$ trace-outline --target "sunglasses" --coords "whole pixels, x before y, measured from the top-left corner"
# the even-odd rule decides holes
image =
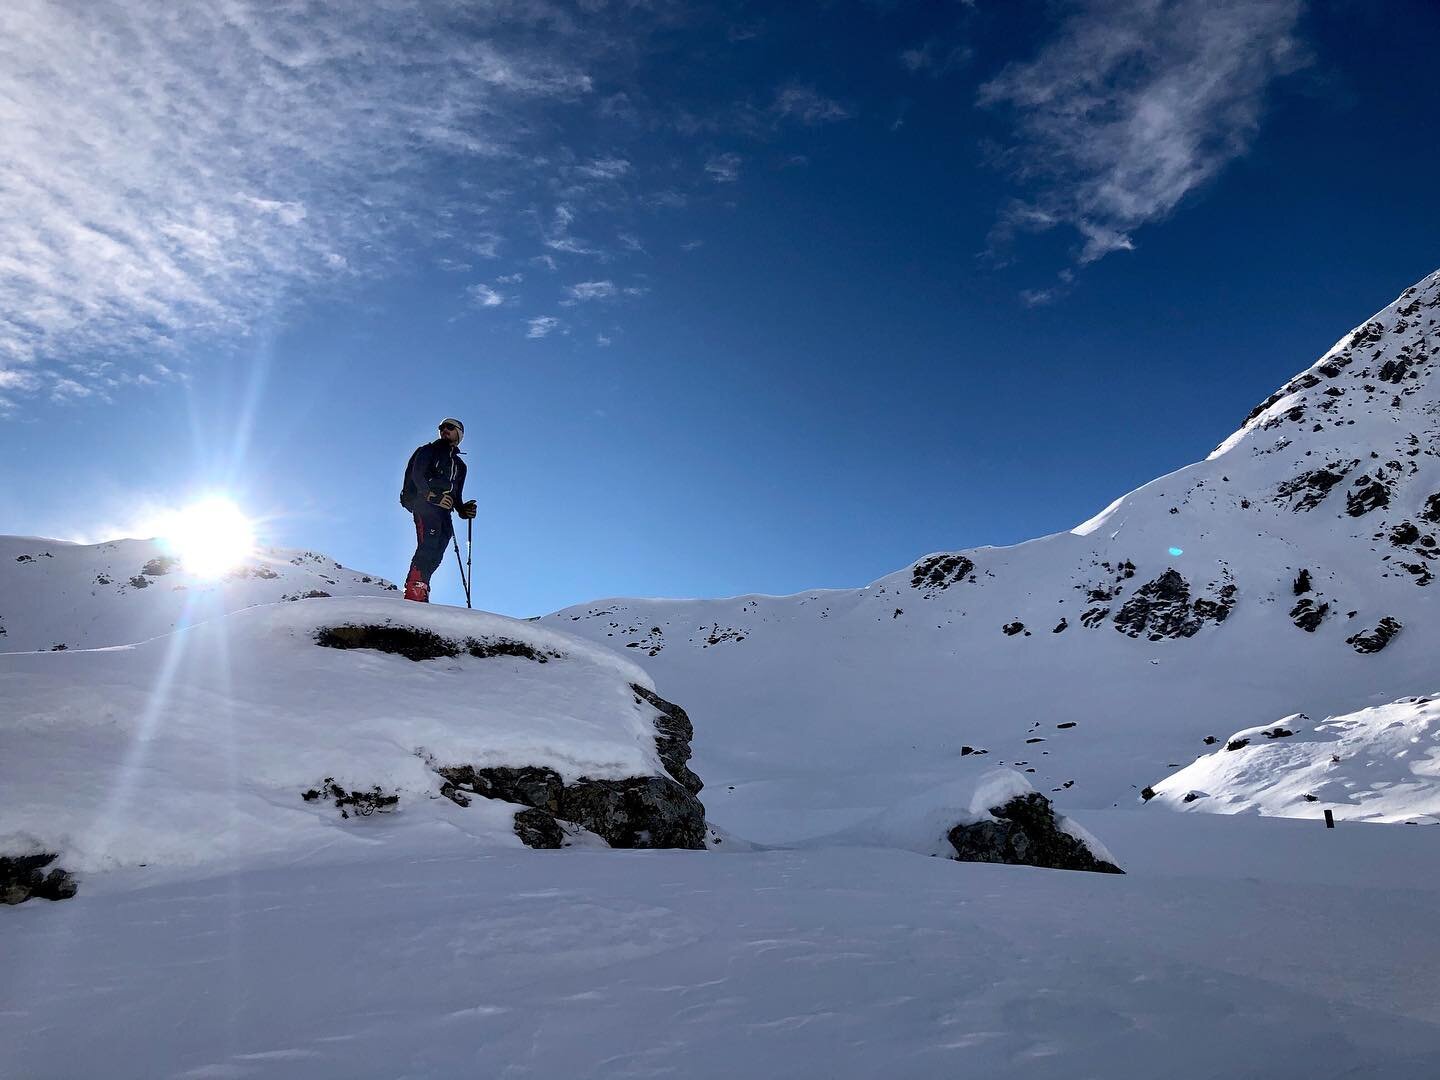
[[[440,426],[440,430],[444,431],[449,430],[459,430],[456,425],[452,424],[444,424]]]

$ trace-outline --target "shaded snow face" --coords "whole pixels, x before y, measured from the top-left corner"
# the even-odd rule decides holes
[[[611,600],[558,611],[545,622],[630,651],[689,707],[701,732],[695,762],[717,795],[710,813],[720,824],[760,840],[823,834],[972,769],[1000,764],[1016,768],[1061,806],[1134,805],[1141,788],[1193,760],[1228,730],[1270,724],[1297,711],[1322,718],[1433,690],[1433,654],[1440,632],[1432,585],[1440,553],[1440,273],[1409,289],[1265,401],[1208,458],[1129,492],[1078,528],[1011,547],[933,553],[863,589],[707,600]]]

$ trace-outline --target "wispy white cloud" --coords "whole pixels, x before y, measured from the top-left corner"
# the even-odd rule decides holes
[[[1134,246],[1132,233],[1165,217],[1184,199],[1248,149],[1261,122],[1266,92],[1274,79],[1305,64],[1307,55],[1295,36],[1303,0],[1071,0],[1072,13],[1034,59],[1009,66],[980,90],[981,104],[1012,107],[1017,122],[1017,141],[1005,158],[1032,193],[1005,214],[991,238],[1003,246],[1019,231],[1047,229],[1062,223],[1077,229],[1083,242],[1076,259],[1081,265]]]
[[[607,280],[581,282],[567,287],[566,291],[569,298],[573,300],[582,301],[601,300],[615,297],[619,291],[613,282]]]
[[[743,160],[740,154],[733,152],[727,152],[711,156],[707,161],[704,167],[712,180],[718,183],[733,183],[738,181]]]
[[[563,304],[571,305],[578,303],[640,297],[646,295],[650,289],[642,285],[618,286],[611,280],[594,280],[576,283],[565,289],[567,299],[562,301]]]
[[[498,307],[504,304],[506,298],[491,286],[483,283],[477,283],[468,287],[467,293],[475,305],[482,308]]]
[[[528,319],[526,338],[531,339],[540,339],[546,337],[559,327],[561,320],[552,316],[541,316]]]
[[[47,375],[9,375],[7,390],[74,397],[122,383],[123,370],[112,370],[96,382],[59,372],[57,358],[102,348],[112,357],[166,349],[192,333],[240,333],[296,290],[356,272],[399,229],[421,227],[413,182],[438,159],[460,157],[499,167],[528,135],[522,113],[531,101],[580,101],[591,89],[571,44],[536,46],[537,36],[509,33],[515,22],[543,18],[553,40],[566,32],[565,13],[544,3],[479,9],[412,0],[333,6],[302,0],[194,0],[177,6],[141,0],[15,0],[0,8],[0,291],[0,368],[30,365]],[[475,254],[492,257],[499,238],[479,238]],[[614,170],[615,159],[596,159],[591,169]]]
[[[779,118],[793,120],[811,126],[848,119],[852,113],[839,103],[820,94],[814,87],[802,84],[792,83],[779,89],[770,110]]]
[[[630,174],[632,167],[629,160],[616,157],[596,159],[575,168],[575,172],[583,177],[595,180],[615,180]]]

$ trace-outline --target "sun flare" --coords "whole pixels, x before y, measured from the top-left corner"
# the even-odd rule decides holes
[[[251,556],[255,549],[254,529],[250,520],[228,499],[216,497],[198,502],[169,516],[163,531],[164,541],[186,570],[202,577],[211,578],[223,575]]]

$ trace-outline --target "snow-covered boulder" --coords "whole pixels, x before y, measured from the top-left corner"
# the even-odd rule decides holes
[[[221,577],[210,578],[189,571],[162,540],[125,539],[90,545],[26,536],[0,536],[0,652],[90,649],[138,642],[252,606],[320,597],[394,594],[397,586],[379,576],[346,568],[330,557],[314,552],[280,548],[262,548]]]
[[[367,831],[449,823],[484,843],[511,846],[588,829],[618,847],[704,847],[704,808],[695,797],[700,781],[687,769],[689,724],[684,712],[657,696],[650,678],[625,658],[574,637],[501,616],[381,598],[331,598],[255,607],[141,644],[96,650],[0,654],[5,705],[0,719],[0,856],[55,854],[57,868],[80,874],[120,867],[193,865],[273,856],[338,842],[362,842]],[[553,778],[554,799],[536,799],[515,783],[502,791],[481,790],[475,779],[526,769]],[[530,810],[517,828],[516,811]]]
[[[1256,813],[1268,816],[1320,818],[1328,808],[1335,818],[1381,822],[1421,821],[1440,822],[1440,695],[1407,698],[1314,723],[1303,713],[1289,715],[1272,724],[1238,731],[1215,750],[1150,787],[1151,801],[1182,810],[1215,813]]]
[[[985,862],[1110,873],[1123,873],[1103,845],[1085,829],[1064,816],[1056,814],[1049,799],[1035,790],[1022,774],[1012,769],[992,769],[976,777],[968,777],[928,790],[844,830],[811,842],[815,846],[849,845],[899,848],[960,861]]]

